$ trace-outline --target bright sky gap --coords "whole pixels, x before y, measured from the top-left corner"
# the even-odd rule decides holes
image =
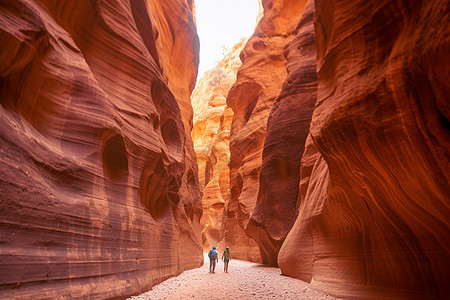
[[[256,20],[259,8],[259,0],[196,0],[196,15],[197,29],[200,40],[200,62],[199,66],[198,79],[202,77],[203,73],[211,68],[215,67],[216,63],[221,60],[226,52],[231,49],[234,44],[238,42],[240,38],[252,35],[256,24]]]

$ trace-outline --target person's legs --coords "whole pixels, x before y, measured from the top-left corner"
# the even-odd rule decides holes
[[[228,272],[228,263],[230,262],[224,262],[224,270],[227,274]]]
[[[215,271],[216,264],[216,260],[211,260],[212,264],[212,273],[216,272]]]
[[[210,258],[210,271],[208,272],[212,273],[213,267],[213,262],[215,262],[215,260],[211,260]]]

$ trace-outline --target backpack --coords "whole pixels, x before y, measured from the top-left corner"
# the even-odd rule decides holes
[[[217,252],[213,250],[210,250],[208,254],[208,256],[211,260],[215,260],[217,257]]]

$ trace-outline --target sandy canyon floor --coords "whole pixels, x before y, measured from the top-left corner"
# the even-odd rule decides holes
[[[300,280],[281,275],[279,268],[268,267],[263,265],[239,260],[231,260],[229,264],[229,273],[223,273],[223,262],[220,259],[215,274],[209,273],[209,260],[205,255],[205,262],[203,266],[199,268],[185,271],[178,276],[169,279],[153,287],[153,289],[143,294],[129,298],[134,300],[159,299],[274,299],[337,299],[333,297],[314,290],[310,289],[308,284]]]

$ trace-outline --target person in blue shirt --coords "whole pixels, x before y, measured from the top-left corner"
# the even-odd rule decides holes
[[[218,262],[218,252],[216,250],[216,246],[214,246],[213,245],[212,250],[209,251],[208,256],[210,260],[210,273],[214,273],[215,272],[216,262]]]

